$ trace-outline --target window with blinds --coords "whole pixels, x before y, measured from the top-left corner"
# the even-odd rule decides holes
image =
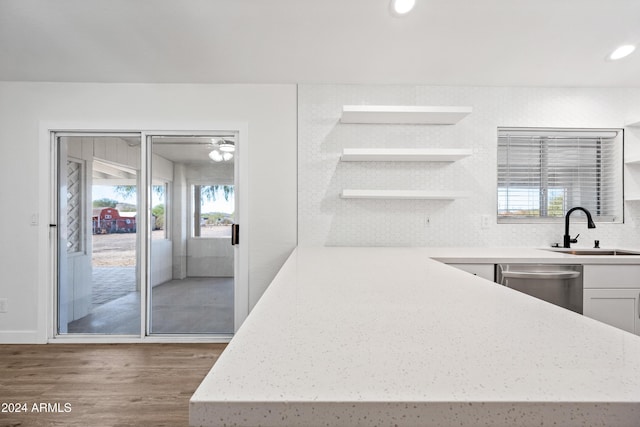
[[[550,129],[528,128],[498,128],[498,187],[497,191],[498,207],[498,223],[519,222],[552,222],[562,220],[569,209],[578,206],[588,209],[596,222],[623,222],[623,133],[621,129]]]

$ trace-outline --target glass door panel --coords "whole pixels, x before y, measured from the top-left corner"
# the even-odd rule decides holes
[[[139,233],[136,222],[139,204],[137,192],[140,182],[140,136],[135,134],[120,136],[89,135],[56,137],[58,181],[57,215],[58,233],[57,334],[98,334],[139,335],[141,327],[139,257]]]
[[[149,197],[151,201],[151,215],[149,221],[151,229],[149,282],[148,325],[150,334],[231,334],[234,330],[234,285],[235,258],[231,240],[231,225],[234,221],[235,206],[234,161],[236,134],[197,136],[150,136],[147,141],[151,149]]]

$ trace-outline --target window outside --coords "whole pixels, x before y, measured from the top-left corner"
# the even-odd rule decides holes
[[[597,222],[623,222],[622,178],[623,164],[622,158],[623,134],[622,129],[564,129],[498,128],[498,175],[497,198],[498,223],[511,223],[553,222],[562,220],[566,212],[573,207],[582,206],[589,210]]]
[[[234,222],[234,185],[224,185],[214,184],[212,185],[192,185],[193,203],[193,237],[200,238],[231,238],[231,226]]]

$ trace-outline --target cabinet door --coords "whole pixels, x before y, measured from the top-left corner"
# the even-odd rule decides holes
[[[495,264],[446,264],[451,266],[470,273],[477,276],[482,277],[490,281],[494,281],[495,272]]]
[[[627,288],[631,288],[635,289],[640,288],[640,265],[618,265],[603,264],[599,265],[584,265],[583,269],[584,279],[584,288],[596,289],[609,288],[616,289]]]
[[[640,335],[640,289],[584,289],[584,315],[635,334]]]

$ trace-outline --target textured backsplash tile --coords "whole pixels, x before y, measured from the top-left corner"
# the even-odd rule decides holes
[[[304,246],[332,245],[348,246],[545,246],[562,240],[564,224],[496,224],[496,174],[497,126],[537,127],[622,127],[640,107],[640,89],[578,88],[433,87],[429,86],[305,85],[300,85],[298,93],[298,209],[299,245]],[[397,105],[472,106],[474,112],[454,125],[415,125],[343,124],[339,122],[342,105]],[[452,163],[438,162],[339,162],[343,148],[471,148],[474,155]],[[602,224],[592,231],[582,224],[572,225],[572,234],[581,233],[579,246],[588,246],[597,238],[603,246],[640,246],[640,201],[625,204],[625,224]],[[340,199],[340,192],[346,188],[353,189],[467,191],[470,197],[451,201],[429,200],[378,200]],[[481,215],[491,215],[490,228],[481,229]]]

